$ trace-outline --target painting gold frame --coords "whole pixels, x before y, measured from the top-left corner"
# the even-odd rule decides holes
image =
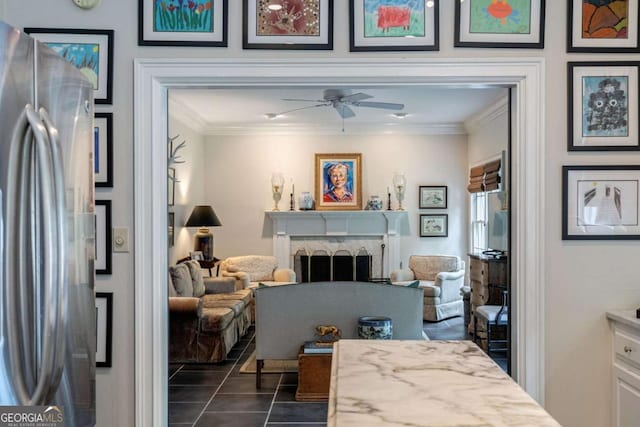
[[[315,190],[316,208],[320,210],[362,210],[362,192],[361,153],[317,153],[315,156]],[[333,181],[329,175],[329,169],[337,165],[341,165],[347,168],[342,169],[342,174],[346,170],[346,175],[343,179],[337,178],[336,182],[340,184],[335,186]]]

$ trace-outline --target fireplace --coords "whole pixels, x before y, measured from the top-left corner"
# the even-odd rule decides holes
[[[294,256],[294,268],[298,281],[304,283],[308,282],[331,281],[367,281],[373,279],[372,270],[372,255],[368,254],[366,250],[363,249],[357,253],[352,253],[346,250],[338,250],[336,253],[330,254],[322,250],[309,253],[304,250],[298,250]]]

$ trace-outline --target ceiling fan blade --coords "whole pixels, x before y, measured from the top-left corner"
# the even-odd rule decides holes
[[[319,104],[303,107],[293,109],[284,111],[283,112],[275,113],[275,117],[288,113],[296,111],[298,111],[313,108],[327,106],[329,105],[325,103],[320,103],[322,104]]]
[[[372,102],[366,101],[364,102],[355,102],[350,104],[359,107],[363,107],[378,108],[396,110],[401,110],[404,108],[404,104],[393,103],[381,102]]]
[[[325,100],[321,100],[305,99],[299,99],[289,98],[281,99],[281,100],[286,101],[294,101],[311,102],[325,102]]]
[[[349,95],[344,96],[340,98],[341,103],[342,102],[347,102],[351,103],[361,101],[367,99],[373,98],[373,96],[363,93],[360,92],[355,94]]]
[[[350,108],[346,105],[342,103],[335,103],[333,106],[341,117],[344,119],[355,117],[355,112]]]

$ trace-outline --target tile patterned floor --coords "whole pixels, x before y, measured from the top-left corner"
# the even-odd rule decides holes
[[[297,384],[297,373],[279,374],[263,374],[262,389],[258,391],[255,387],[255,376],[251,374],[243,374],[239,372],[240,367],[254,350],[253,329],[232,349],[227,360],[217,364],[172,364],[169,368],[169,400],[168,409],[170,426],[263,427],[285,426],[289,427],[306,426],[326,426],[327,403],[303,402],[296,402],[294,398]],[[432,340],[451,340],[470,339],[464,328],[462,317],[434,323],[424,322],[424,330]],[[506,359],[494,359],[506,371]]]

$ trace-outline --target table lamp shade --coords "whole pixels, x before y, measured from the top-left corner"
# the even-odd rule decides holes
[[[197,205],[194,208],[185,225],[187,227],[200,227],[194,239],[194,251],[201,251],[205,260],[213,260],[213,234],[209,231],[208,227],[217,226],[221,226],[222,224],[211,206],[207,205]]]

